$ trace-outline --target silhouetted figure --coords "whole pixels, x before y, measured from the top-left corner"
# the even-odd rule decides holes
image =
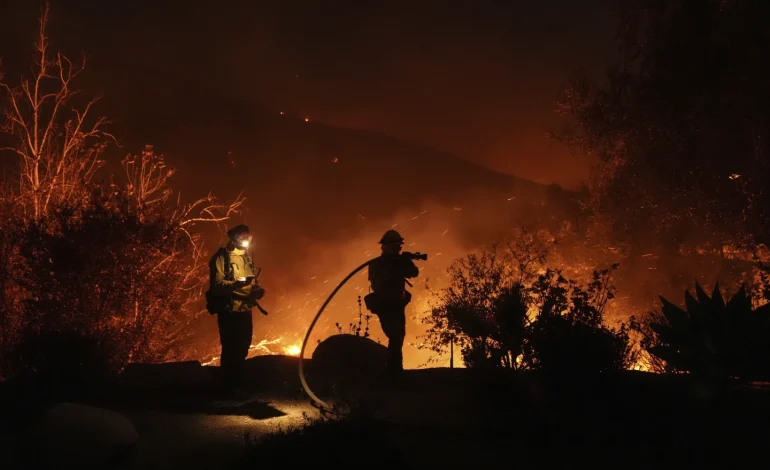
[[[253,333],[252,309],[264,294],[264,289],[259,286],[251,260],[246,251],[252,238],[249,229],[246,225],[238,225],[227,232],[229,241],[226,247],[220,248],[210,260],[210,289],[207,294],[208,308],[211,313],[217,315],[221,347],[220,363],[225,391],[237,397],[242,397],[245,392],[240,388],[243,384],[243,365],[250,347]]]
[[[388,360],[387,367],[390,374],[400,376],[403,371],[403,362],[402,351],[405,335],[405,307],[411,300],[411,294],[406,290],[407,278],[413,278],[420,274],[409,253],[401,253],[404,240],[396,230],[388,230],[379,242],[382,248],[382,255],[372,261],[368,268],[373,298],[371,302],[367,302],[367,307],[378,316],[384,333],[388,339]]]

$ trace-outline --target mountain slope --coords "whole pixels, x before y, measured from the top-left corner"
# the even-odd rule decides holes
[[[210,190],[229,198],[242,189],[246,192],[253,216],[285,223],[292,217],[301,217],[303,222],[296,227],[305,231],[318,229],[323,225],[351,220],[360,215],[373,219],[385,217],[405,208],[420,209],[421,204],[430,201],[449,206],[461,205],[471,200],[506,201],[510,198],[533,199],[544,197],[545,187],[529,181],[494,172],[442,151],[405,142],[372,132],[338,128],[278,114],[240,109],[234,106],[220,106],[220,109],[194,112],[182,110],[131,126],[125,148],[139,150],[144,143],[151,143],[180,171],[175,183],[187,194]]]

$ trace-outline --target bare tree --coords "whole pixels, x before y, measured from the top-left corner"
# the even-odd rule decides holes
[[[222,202],[210,193],[206,196],[187,204],[182,203],[179,195],[173,205],[167,204],[173,193],[168,181],[177,171],[166,164],[164,156],[154,152],[152,145],[147,145],[141,155],[129,155],[123,159],[122,164],[126,177],[126,192],[131,199],[138,217],[143,221],[152,216],[164,216],[173,229],[184,234],[194,247],[193,256],[197,258],[202,255],[200,237],[196,236],[193,227],[202,224],[219,224],[225,222],[243,209],[245,198],[240,194],[231,202]]]
[[[81,190],[89,183],[103,163],[100,157],[107,143],[115,138],[104,130],[107,120],[102,117],[93,117],[92,108],[99,98],[77,100],[81,97],[73,82],[85,68],[85,58],[76,64],[61,53],[52,51],[46,33],[50,10],[50,4],[46,3],[40,16],[38,37],[35,43],[36,57],[32,76],[27,78],[22,77],[18,86],[12,86],[0,76],[0,88],[6,93],[6,104],[0,130],[13,136],[17,142],[7,149],[15,153],[20,157],[19,174],[19,192],[26,215],[38,219],[47,214],[52,206],[58,203],[75,201],[82,196]]]
[[[110,187],[91,181],[102,166],[101,152],[114,137],[103,130],[108,120],[92,117],[92,106],[99,100],[86,98],[73,88],[73,81],[84,68],[84,61],[76,65],[59,53],[52,53],[45,33],[50,7],[46,4],[40,17],[36,64],[33,77],[12,88],[0,75],[0,93],[5,92],[0,129],[16,139],[9,148],[19,159],[18,179],[0,187],[0,377],[37,365],[48,356],[37,354],[47,341],[54,341],[53,358],[58,359],[71,349],[73,365],[85,363],[78,350],[57,343],[66,333],[91,342],[114,368],[132,361],[175,359],[189,356],[181,347],[194,331],[198,305],[207,282],[207,257],[204,251],[200,225],[220,225],[243,208],[244,198],[240,195],[232,202],[222,202],[210,194],[185,204],[168,185],[174,170],[148,145],[140,155],[130,155],[123,159],[123,177],[115,180]],[[31,345],[27,357],[14,353],[20,345]],[[92,246],[100,246],[99,256],[92,256]]]
[[[231,202],[222,202],[211,194],[184,205],[179,198],[170,203],[173,193],[168,180],[175,174],[175,170],[167,165],[164,156],[155,152],[149,144],[140,155],[128,155],[122,162],[126,178],[125,193],[130,199],[131,210],[143,224],[160,223],[164,226],[167,240],[173,240],[163,251],[144,259],[144,266],[139,266],[130,284],[138,286],[137,296],[134,302],[135,310],[132,323],[142,318],[153,325],[137,329],[142,332],[147,328],[157,331],[157,335],[145,335],[134,344],[136,349],[147,348],[145,341],[151,338],[170,346],[185,340],[196,317],[194,309],[198,302],[207,283],[208,269],[203,239],[195,228],[202,224],[219,224],[225,222],[243,209],[245,199],[240,195]],[[167,307],[168,303],[141,302],[143,286],[161,285],[172,279],[174,288],[168,293],[180,315],[173,315]],[[156,323],[162,323],[161,328],[156,328]]]

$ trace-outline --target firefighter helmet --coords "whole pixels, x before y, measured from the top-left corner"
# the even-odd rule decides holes
[[[403,244],[404,238],[397,231],[393,230],[388,230],[382,237],[379,243],[382,244],[395,243],[399,243]]]

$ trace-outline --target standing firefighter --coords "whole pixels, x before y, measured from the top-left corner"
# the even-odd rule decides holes
[[[220,363],[225,391],[240,396],[244,394],[240,388],[243,383],[243,373],[242,368],[249,351],[253,334],[252,309],[264,295],[264,289],[260,287],[251,260],[246,251],[252,239],[249,229],[246,225],[238,225],[227,232],[229,240],[227,246],[218,250],[210,260],[210,287],[206,295],[208,312],[217,315],[221,347]]]
[[[404,240],[396,230],[388,230],[380,240],[382,255],[372,261],[368,268],[372,292],[365,298],[368,309],[378,316],[384,333],[388,339],[388,372],[395,376],[400,376],[403,371],[403,360],[402,351],[405,335],[405,326],[406,320],[405,311],[406,305],[411,301],[411,294],[406,290],[407,278],[417,277],[419,270],[412,260],[417,259],[427,259],[427,255],[414,254],[406,252],[401,253]]]

